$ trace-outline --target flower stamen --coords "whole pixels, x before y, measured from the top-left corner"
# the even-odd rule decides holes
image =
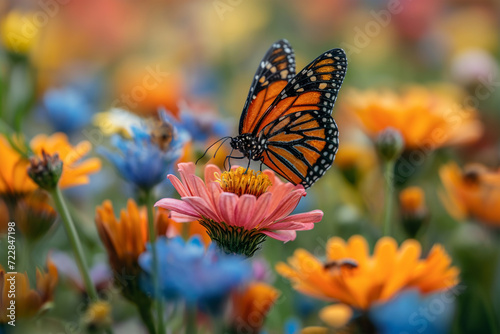
[[[236,195],[240,196],[244,194],[249,194],[258,197],[267,191],[272,184],[268,176],[260,172],[256,172],[251,169],[246,170],[244,167],[239,167],[230,171],[226,171],[221,174],[216,173],[217,182],[221,185],[223,191],[235,193]]]

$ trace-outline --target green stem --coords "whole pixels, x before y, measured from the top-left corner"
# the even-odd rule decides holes
[[[149,334],[156,334],[156,331],[153,317],[151,313],[151,308],[149,307],[145,307],[142,305],[137,304],[137,307],[142,321],[145,325],[147,327],[148,331]]]
[[[383,236],[390,236],[392,231],[391,224],[392,226],[392,216],[394,196],[393,195],[394,184],[393,180],[394,178],[394,174],[395,160],[391,160],[389,161],[385,161],[384,165],[385,193],[385,203],[383,231]]]
[[[486,290],[485,292],[486,289],[482,287],[479,288],[480,291],[480,295],[483,300],[487,318],[491,332],[492,333],[499,333],[499,330],[497,321],[497,317],[495,316],[495,312],[493,302],[490,296]]]
[[[186,314],[185,321],[186,319],[185,330],[185,334],[196,334],[197,332],[197,310],[195,305],[192,305],[186,304]]]
[[[59,187],[57,187],[50,192],[57,210],[61,216],[62,220],[72,248],[75,255],[75,258],[88,294],[93,301],[98,301],[98,294],[91,280],[87,264],[84,255],[83,249],[80,241],[73,221],[70,215]]]
[[[157,249],[155,248],[156,234],[154,223],[154,206],[153,201],[152,190],[147,190],[145,195],[145,199],[147,210],[148,216],[149,238],[153,260],[153,275],[152,275],[154,290],[156,298],[156,309],[158,325],[158,333],[161,334],[165,333],[165,328],[163,316],[163,306],[160,289],[158,259]]]

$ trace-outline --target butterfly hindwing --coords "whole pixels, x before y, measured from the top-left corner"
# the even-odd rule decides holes
[[[263,131],[266,136],[267,147],[263,154],[263,162],[292,183],[301,184],[306,188],[310,187],[319,178],[331,167],[338,149],[338,129],[336,123],[330,115],[315,110],[311,111],[301,111],[284,116],[277,121],[268,125]]]
[[[308,110],[316,110],[320,113],[330,115],[346,73],[347,63],[345,52],[341,49],[336,48],[325,52],[308,65],[291,80],[278,95],[256,124],[252,132],[255,136],[265,127],[269,124],[288,114]]]
[[[266,111],[269,106],[288,83],[290,79],[295,76],[295,60],[293,50],[288,41],[283,39],[276,42],[269,49],[259,65],[252,83],[240,120],[239,129],[239,133],[250,133],[260,119],[262,114]]]

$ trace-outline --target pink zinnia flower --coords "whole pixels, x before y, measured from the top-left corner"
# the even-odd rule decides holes
[[[207,229],[208,233],[215,242],[226,252],[244,254],[250,257],[256,251],[259,244],[268,236],[285,242],[296,239],[296,231],[313,229],[315,223],[320,221],[323,216],[323,212],[319,210],[298,214],[290,215],[306,192],[303,186],[282,182],[272,171],[256,172],[250,169],[245,174],[245,167],[235,167],[231,171],[222,173],[220,169],[214,165],[206,165],[204,181],[195,175],[195,165],[191,163],[179,163],[180,180],[173,175],[168,175],[169,179],[181,196],[181,200],[167,198],[159,200],[155,205],[171,210],[173,219],[180,221],[188,221],[199,220]]]

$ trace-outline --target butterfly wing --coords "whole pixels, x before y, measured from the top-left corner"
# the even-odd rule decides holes
[[[261,118],[262,115],[268,108],[282,90],[295,75],[295,60],[293,50],[288,41],[283,39],[274,43],[266,53],[257,70],[251,85],[250,90],[241,115],[239,127],[239,133],[251,133],[257,123]]]
[[[331,114],[340,87],[344,79],[347,67],[347,61],[343,49],[333,49],[324,53],[308,65],[290,81],[265,112],[256,124],[253,134],[260,141],[264,138],[267,145],[262,156],[262,161],[269,167],[294,184],[302,184],[307,189],[330,168],[332,164],[338,149],[338,128]]]

